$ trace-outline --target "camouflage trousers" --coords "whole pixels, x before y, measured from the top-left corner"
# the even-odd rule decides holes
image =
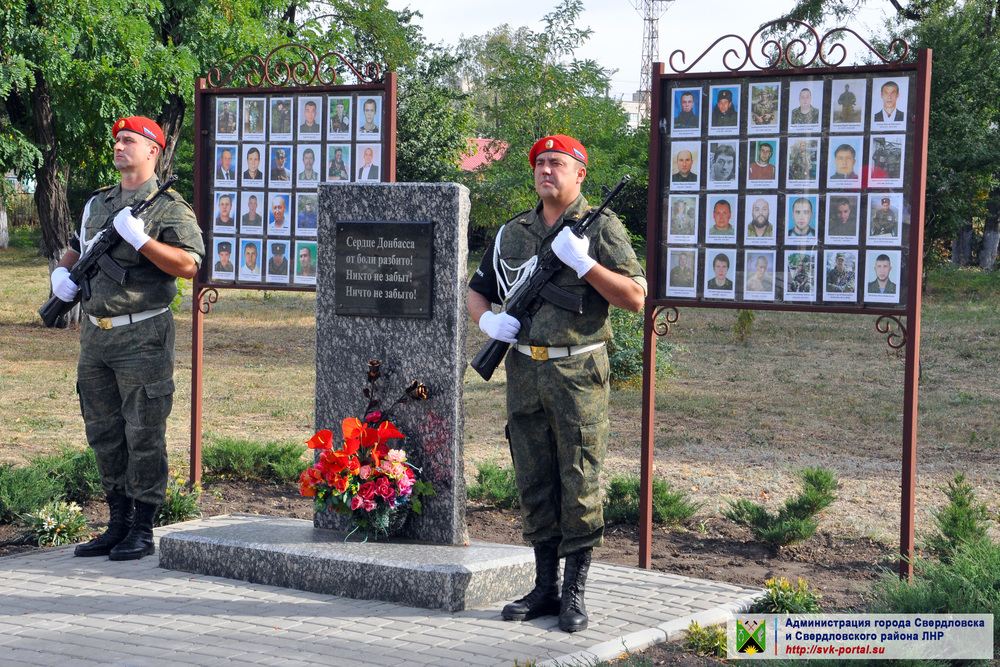
[[[520,500],[524,540],[534,543],[558,539],[560,558],[602,544],[604,524],[598,476],[604,462],[608,437],[609,363],[605,346],[593,351],[557,359],[538,361],[513,349],[506,357],[507,387],[507,408],[509,439]]]
[[[81,351],[78,366],[77,386],[88,443],[94,450],[103,489],[107,492],[125,493],[128,497],[150,504],[161,504],[165,501],[168,473],[165,432],[167,418],[172,409],[175,330],[172,311],[149,319],[103,331],[84,316],[81,328]]]

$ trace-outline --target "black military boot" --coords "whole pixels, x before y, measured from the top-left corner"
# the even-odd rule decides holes
[[[584,600],[586,580],[591,562],[592,550],[587,549],[566,557],[566,563],[559,616],[559,628],[566,632],[574,632],[586,630],[588,626],[588,618]]]
[[[559,589],[558,584],[559,576],[558,539],[547,542],[534,544],[534,550],[536,570],[535,587],[524,597],[506,605],[502,611],[502,619],[510,621],[528,621],[542,616],[558,614],[560,606]]]
[[[135,500],[135,517],[131,529],[125,539],[110,551],[109,558],[114,561],[135,560],[154,553],[153,530],[153,523],[159,506]]]
[[[131,528],[134,516],[134,510],[133,501],[124,494],[113,492],[109,492],[106,499],[110,509],[110,517],[108,526],[104,533],[89,542],[75,546],[74,556],[83,557],[108,556],[113,548],[123,541]]]

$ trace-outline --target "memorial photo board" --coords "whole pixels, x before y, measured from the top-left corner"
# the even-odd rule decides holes
[[[914,68],[853,67],[836,69],[774,70],[759,72],[660,75],[658,114],[651,124],[660,148],[656,173],[656,242],[648,260],[657,264],[654,298],[663,303],[806,309],[834,312],[867,308],[890,311],[906,309],[911,233],[911,200],[914,177],[914,139],[909,115],[916,106],[917,74]]]

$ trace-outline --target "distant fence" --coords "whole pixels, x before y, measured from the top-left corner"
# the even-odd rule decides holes
[[[25,193],[11,193],[6,197],[5,204],[7,208],[8,224],[9,227],[39,227],[39,218],[33,195]]]

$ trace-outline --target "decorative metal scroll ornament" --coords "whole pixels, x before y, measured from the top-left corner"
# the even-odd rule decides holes
[[[876,321],[876,328],[879,333],[887,334],[887,344],[894,349],[904,348],[907,343],[907,332],[905,327],[899,319],[893,315],[882,315]],[[899,331],[892,330],[892,323],[895,323]]]
[[[683,50],[674,50],[669,57],[670,68],[676,73],[685,73],[689,71],[719,44],[726,40],[736,40],[740,44],[727,49],[722,60],[724,66],[731,72],[739,71],[749,64],[758,69],[765,70],[786,66],[795,69],[807,68],[817,61],[828,67],[838,67],[847,59],[847,48],[837,40],[841,34],[849,34],[854,36],[885,64],[903,62],[909,54],[909,45],[905,40],[897,38],[889,44],[889,54],[884,54],[850,28],[842,27],[832,29],[821,37],[815,28],[802,21],[788,19],[772,21],[760,27],[748,41],[738,35],[730,34],[720,37],[689,65],[685,67],[686,58]],[[794,37],[785,46],[775,39],[763,35],[775,27],[784,24],[793,24],[801,27],[812,36]],[[754,44],[758,37],[761,41],[758,45]],[[674,64],[679,56],[680,65]],[[764,62],[758,62],[757,57],[761,57]]]
[[[214,288],[204,288],[199,296],[199,309],[202,314],[207,314],[210,312],[212,305],[218,302],[219,296],[218,290]]]
[[[658,336],[662,337],[668,334],[670,329],[670,325],[676,323],[679,318],[679,312],[675,306],[660,306],[653,312],[651,317],[653,326],[652,327],[653,332]],[[660,319],[662,314],[662,320]]]
[[[381,72],[379,65],[371,61],[360,67],[363,73],[340,53],[332,52],[319,56],[311,49],[301,44],[284,44],[274,49],[263,58],[257,55],[244,56],[220,83],[220,71],[217,67],[209,70],[206,79],[209,88],[223,88],[247,62],[250,69],[245,76],[246,86],[253,88],[294,86],[301,87],[313,85],[334,85],[337,81],[338,73],[334,64],[337,59],[356,76],[359,83],[375,83],[380,80]],[[304,51],[303,60],[291,61],[283,59],[284,53],[275,58],[276,54],[285,49]]]

